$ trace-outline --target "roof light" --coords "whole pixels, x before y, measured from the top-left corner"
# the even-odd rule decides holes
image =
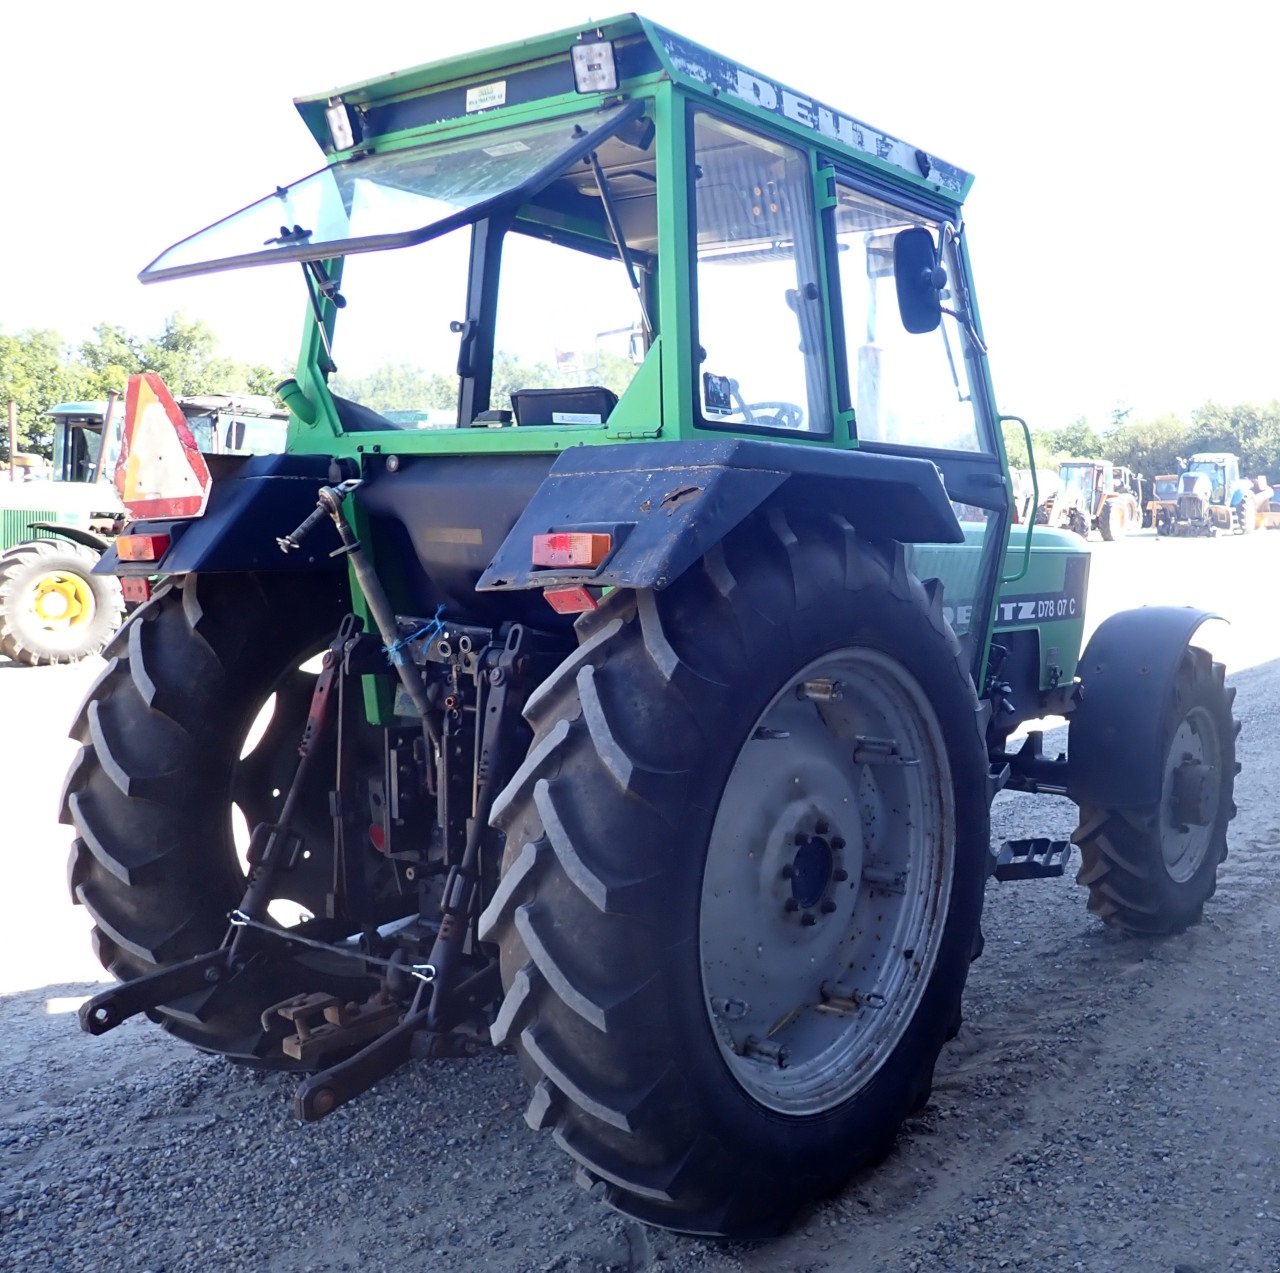
[[[572,58],[576,90],[580,93],[588,93],[614,91],[618,88],[618,74],[614,47],[611,42],[601,40],[590,43],[580,42],[572,46]]]
[[[117,536],[114,542],[119,559],[123,561],[138,562],[155,562],[167,551],[172,538],[166,534],[127,534]]]
[[[561,568],[568,567],[596,568],[608,557],[612,546],[611,536],[606,533],[572,532],[557,532],[533,536],[532,553],[532,566]]]
[[[582,585],[575,585],[566,587],[544,589],[544,596],[551,608],[559,614],[578,614],[598,609],[598,603],[595,597],[587,587]]]
[[[325,109],[325,114],[334,150],[341,151],[351,148],[356,140],[349,109],[341,98],[332,98]]]

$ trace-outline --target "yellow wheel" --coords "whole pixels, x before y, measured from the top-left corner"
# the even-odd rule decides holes
[[[32,587],[31,606],[38,623],[52,632],[84,625],[92,621],[96,608],[92,590],[87,580],[77,573],[55,569],[39,576]]]
[[[100,555],[89,547],[63,540],[45,539],[22,543],[0,555],[0,655],[31,665],[73,662],[99,652],[122,622],[124,605],[119,582],[115,577],[92,574]]]

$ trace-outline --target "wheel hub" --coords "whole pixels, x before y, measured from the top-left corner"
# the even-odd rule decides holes
[[[32,610],[41,625],[51,629],[76,627],[88,621],[93,612],[93,598],[87,582],[76,575],[66,571],[50,571],[38,577],[33,584]]]
[[[1187,882],[1199,868],[1213,840],[1213,830],[1221,809],[1222,744],[1212,715],[1204,707],[1196,706],[1187,713],[1175,733],[1165,764],[1163,808],[1161,812],[1161,848],[1166,868],[1174,881]]]
[[[1208,825],[1212,820],[1215,808],[1213,784],[1215,777],[1214,771],[1208,766],[1191,761],[1185,761],[1174,771],[1172,810],[1174,818],[1181,824],[1200,826]]]
[[[818,905],[825,897],[831,884],[836,861],[834,843],[819,834],[808,835],[800,831],[796,837],[798,847],[791,865],[790,877],[792,898],[801,909],[808,910]],[[835,842],[844,848],[844,841],[837,838]],[[820,823],[819,828],[826,828],[826,823]]]

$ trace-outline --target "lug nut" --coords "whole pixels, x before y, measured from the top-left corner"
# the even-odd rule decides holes
[[[795,869],[793,864],[784,864],[781,869],[780,874],[783,879],[791,879],[795,874]]]
[[[844,882],[848,880],[849,876],[847,871],[842,868],[835,868],[832,873],[832,879],[836,882]]]
[[[826,835],[829,830],[829,825],[827,821],[820,819],[816,824],[815,830],[818,835]]]
[[[808,927],[816,925],[816,917],[810,912],[806,912],[802,915],[801,920],[802,926]]]
[[[808,836],[802,832],[797,832],[794,836],[794,843],[798,846],[804,846],[808,841]]]
[[[831,840],[831,848],[836,851],[842,850],[846,847],[846,843],[844,839],[839,837],[833,837]]]
[[[837,909],[834,901],[828,899],[821,902],[820,909],[823,914],[831,914]]]

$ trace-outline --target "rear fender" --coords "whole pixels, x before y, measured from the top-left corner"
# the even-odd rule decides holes
[[[1194,633],[1207,621],[1222,616],[1190,607],[1147,607],[1117,613],[1103,622],[1090,639],[1076,669],[1083,683],[1082,700],[1069,719],[1067,792],[1077,804],[1117,809],[1147,808],[1160,802],[1164,769],[1164,730],[1173,705],[1177,673]]]
[[[130,523],[129,533],[166,534],[172,543],[160,561],[145,563],[121,563],[113,546],[107,550],[94,573],[125,575],[175,575],[198,571],[293,571],[344,570],[346,564],[328,554],[340,545],[336,530],[328,520],[307,540],[304,551],[285,555],[275,540],[291,531],[315,508],[319,488],[330,480],[328,457],[285,455],[247,456],[210,456],[206,457],[213,479],[206,510],[201,517],[181,520],[157,519]]]
[[[671,583],[760,506],[773,500],[840,513],[865,537],[905,542],[963,543],[963,534],[935,464],[924,459],[734,439],[571,448],[558,457],[478,581],[477,591],[509,591],[579,584],[660,590]],[[535,569],[530,562],[533,536],[551,531],[607,531],[614,541],[610,555],[595,569]]]

